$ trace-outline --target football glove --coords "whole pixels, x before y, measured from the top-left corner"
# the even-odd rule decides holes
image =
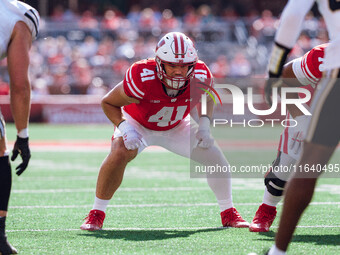
[[[269,77],[266,81],[265,90],[265,99],[266,103],[270,106],[272,105],[272,97],[271,99],[273,88],[278,88],[278,92],[280,93],[280,88],[282,85],[283,84],[282,79],[278,78]]]
[[[129,124],[125,119],[124,121],[123,121],[119,124],[117,128],[119,129],[123,136],[124,146],[125,144],[126,149],[131,150],[133,150],[138,149],[143,143],[146,147],[147,145],[141,134],[136,131],[134,127]]]
[[[17,135],[17,139],[14,145],[14,148],[13,148],[11,160],[14,161],[17,157],[20,153],[20,155],[22,159],[22,163],[17,166],[16,169],[16,174],[19,176],[24,172],[28,165],[31,155],[29,147],[29,138],[21,138],[18,136]]]
[[[282,80],[278,78],[281,76],[284,64],[291,49],[285,47],[275,42],[271,55],[268,68],[269,70],[269,79],[267,79],[265,87],[265,100],[271,107],[272,103],[271,97],[272,93],[272,88],[275,87],[281,87],[282,85]]]
[[[205,149],[210,148],[214,143],[214,139],[211,134],[210,129],[210,119],[206,116],[201,116],[199,120],[199,125],[198,130],[196,133],[196,138],[198,141],[198,142],[197,146]]]

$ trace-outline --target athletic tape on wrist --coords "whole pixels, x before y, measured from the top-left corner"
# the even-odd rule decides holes
[[[199,128],[197,129],[202,130],[209,130],[210,128],[210,118],[206,115],[202,115],[199,119]]]
[[[126,121],[128,120],[125,120],[121,122],[120,123],[117,127],[120,131],[120,132],[124,134],[125,133],[128,131],[133,129],[133,127]]]
[[[21,130],[17,133],[17,135],[18,137],[23,138],[27,138],[29,136],[28,132],[28,128],[26,128]]]
[[[286,61],[288,55],[291,50],[291,49],[285,47],[275,42],[270,58],[269,65],[269,71],[270,77],[277,77],[281,76],[284,64]]]

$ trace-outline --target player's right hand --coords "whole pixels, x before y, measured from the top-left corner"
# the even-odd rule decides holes
[[[22,157],[23,162],[16,167],[16,174],[19,176],[24,172],[28,165],[31,155],[29,147],[29,138],[21,138],[18,136],[17,135],[17,139],[14,145],[14,148],[13,148],[11,160],[14,161],[20,153],[21,159]]]
[[[283,83],[281,79],[279,78],[274,77],[269,74],[269,78],[266,80],[265,89],[265,99],[266,103],[270,106],[272,106],[272,94],[273,88],[279,88],[281,87]]]
[[[124,120],[118,125],[118,129],[121,131],[125,147],[129,150],[134,150],[139,148],[143,143],[146,147],[147,146],[141,134],[136,131],[134,127],[129,124],[126,120]]]
[[[210,119],[208,116],[202,115],[199,120],[199,124],[198,129],[196,133],[196,137],[197,141],[198,141],[197,146],[203,148],[203,149],[207,149],[211,147],[214,143],[214,139],[210,131]]]
[[[282,81],[280,77],[282,73],[284,64],[291,49],[284,46],[276,42],[275,42],[272,50],[269,62],[268,71],[268,75],[269,79],[267,79],[265,87],[265,99],[268,105],[270,106],[272,105],[272,101],[271,97],[272,95],[272,91],[274,87],[280,88],[282,85]]]

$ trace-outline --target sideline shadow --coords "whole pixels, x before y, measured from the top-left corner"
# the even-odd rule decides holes
[[[225,230],[222,226],[221,228],[197,229],[199,230],[104,230],[92,232],[86,231],[78,235],[83,236],[107,239],[120,239],[130,241],[144,241],[161,240],[175,238],[189,237],[189,236],[197,233],[210,232]]]

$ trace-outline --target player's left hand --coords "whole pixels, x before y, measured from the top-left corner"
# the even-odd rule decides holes
[[[204,148],[206,149],[211,147],[214,143],[214,139],[211,134],[210,131],[204,130],[198,130],[196,134],[196,137],[198,141],[198,147]]]
[[[13,148],[11,160],[14,161],[17,157],[20,153],[20,155],[22,159],[22,163],[17,166],[16,169],[16,174],[19,176],[24,172],[28,165],[31,155],[29,147],[29,138],[21,138],[18,136],[17,135],[17,139],[14,145],[14,148]]]
[[[198,141],[198,142],[197,146],[205,149],[210,148],[214,143],[214,139],[211,134],[210,129],[210,120],[207,116],[204,116],[200,117],[198,130],[196,134],[196,138]]]

